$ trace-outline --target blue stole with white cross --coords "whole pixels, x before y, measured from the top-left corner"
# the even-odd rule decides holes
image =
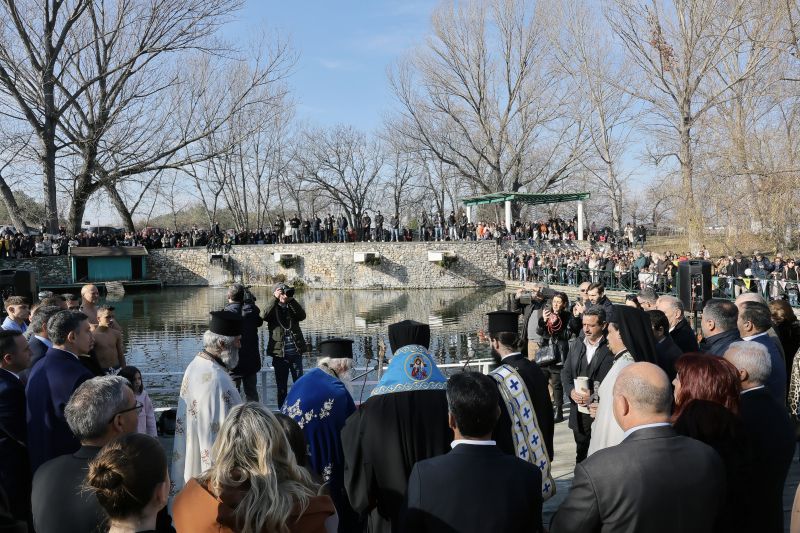
[[[518,372],[511,365],[504,364],[489,374],[498,383],[498,389],[511,421],[511,427],[518,457],[536,466],[542,473],[542,498],[546,501],[556,493],[556,486],[550,472],[551,466],[539,427],[538,421],[524,382]]]

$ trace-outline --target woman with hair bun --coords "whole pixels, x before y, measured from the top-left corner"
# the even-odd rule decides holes
[[[110,519],[109,533],[144,533],[155,532],[158,512],[167,504],[170,486],[165,452],[157,439],[140,433],[132,433],[117,438],[106,444],[96,458],[90,462],[86,482],[87,489],[95,493],[100,505],[104,508]]]
[[[250,402],[233,408],[224,421],[211,450],[212,467],[196,478],[192,478],[176,496],[172,507],[175,526],[178,533],[218,532],[223,533],[321,533],[336,531],[338,522],[331,497],[320,494],[320,487],[306,470],[299,466],[283,428],[275,415],[258,403]]]

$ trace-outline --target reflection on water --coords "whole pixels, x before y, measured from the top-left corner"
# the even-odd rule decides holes
[[[356,367],[377,356],[384,346],[389,356],[387,329],[388,324],[405,319],[413,319],[431,324],[431,352],[439,362],[454,362],[468,358],[489,357],[489,346],[478,342],[477,331],[484,329],[485,312],[508,307],[508,296],[501,288],[484,289],[412,290],[405,291],[395,290],[372,291],[362,290],[331,291],[311,289],[296,293],[308,316],[301,326],[314,356],[318,342],[332,336],[353,337]],[[144,372],[182,372],[202,346],[202,334],[207,327],[208,311],[220,309],[225,303],[226,291],[222,288],[169,288],[161,291],[129,294],[119,301],[109,302],[116,307],[116,315],[123,328],[128,362]],[[157,405],[174,404],[181,376],[169,377],[145,377],[146,387]],[[252,288],[259,305],[271,296],[269,288]],[[266,345],[266,329],[261,327],[261,352]],[[271,357],[262,357],[265,368],[271,364]],[[313,359],[307,358],[305,367],[313,366]]]

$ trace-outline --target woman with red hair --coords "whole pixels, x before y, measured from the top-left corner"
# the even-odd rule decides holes
[[[704,353],[688,353],[679,358],[675,365],[677,376],[673,382],[675,403],[672,420],[676,432],[703,442],[716,450],[725,464],[727,477],[727,491],[724,506],[717,520],[715,532],[757,531],[757,510],[750,505],[745,490],[752,466],[752,460],[742,423],[739,417],[739,398],[741,387],[738,371],[734,365],[720,357]]]
[[[734,365],[722,358],[703,353],[688,353],[679,358],[675,365],[677,375],[673,383],[674,388],[675,408],[673,414],[673,423],[678,420],[683,412],[692,400],[704,400],[716,403],[724,407],[737,416],[739,412],[739,396],[741,392],[741,386],[738,371]]]

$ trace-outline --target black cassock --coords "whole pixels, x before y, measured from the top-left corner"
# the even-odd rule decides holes
[[[368,515],[367,530],[372,533],[399,532],[409,476],[414,465],[418,461],[447,453],[454,436],[448,425],[448,410],[445,389],[397,392],[372,396],[349,417],[341,433],[345,459],[345,485],[352,508],[363,515]]]
[[[536,363],[529,360],[523,355],[519,353],[507,357],[502,360],[502,364],[507,364],[517,370],[524,382],[534,409],[542,436],[545,440],[545,444],[550,460],[554,457],[553,441],[554,435],[554,413],[548,390],[548,381],[541,369]],[[493,438],[501,450],[509,454],[516,455],[516,447],[511,429],[511,423],[507,408],[501,399],[501,414],[494,431]]]

